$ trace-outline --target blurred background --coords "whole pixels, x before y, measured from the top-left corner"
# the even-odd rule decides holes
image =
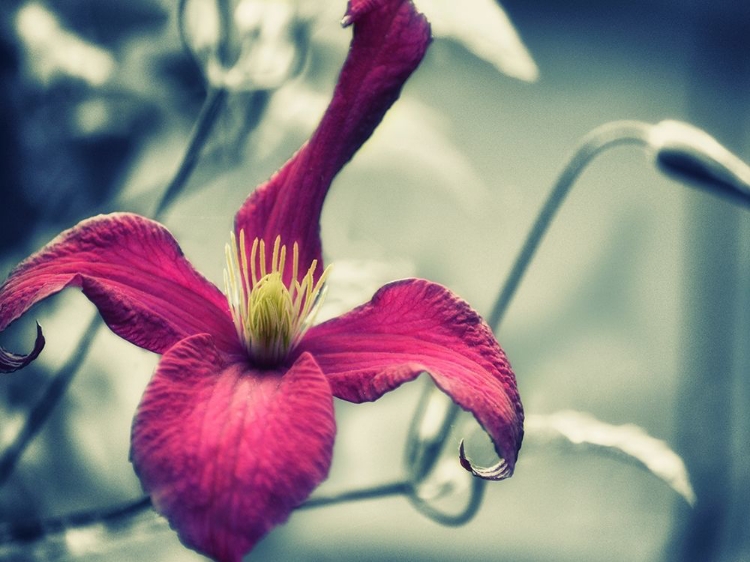
[[[633,423],[683,457],[697,498],[693,506],[653,474],[595,449],[548,444],[529,430],[513,479],[488,485],[477,517],[462,527],[448,527],[423,516],[401,495],[301,510],[259,543],[251,560],[741,561],[750,557],[750,210],[662,173],[644,146],[622,145],[602,153],[581,174],[542,243],[496,335],[513,365],[529,420],[565,411],[584,412],[614,427]],[[322,229],[326,259],[334,265],[326,313],[333,315],[368,299],[378,285],[411,274],[441,282],[487,314],[558,174],[584,135],[604,123],[627,118],[653,124],[671,118],[698,125],[746,161],[750,158],[750,9],[745,1],[505,1],[501,7],[488,1],[466,1],[458,11],[446,0],[414,1],[436,23],[434,45],[373,137],[335,180],[324,210]],[[351,36],[339,26],[345,2],[284,4],[284,10],[238,11],[229,46],[217,44],[210,0],[47,0],[3,0],[0,24],[0,276],[64,229],[95,213],[125,210],[154,216],[170,182],[176,195],[160,215],[198,270],[219,283],[232,217],[252,188],[266,179],[309,137],[329,99]],[[128,461],[131,416],[158,359],[101,329],[64,395],[4,480],[0,493],[0,560],[203,560],[180,545],[165,523],[147,511],[115,526],[91,525],[19,538],[13,524],[122,505],[143,493]],[[370,405],[336,404],[339,430],[330,478],[316,493],[324,495],[398,480],[405,471],[402,452],[425,381],[416,381]],[[74,354],[95,310],[82,295],[71,290],[41,305],[3,334],[2,346],[17,351],[29,349],[35,319],[44,327],[48,347],[32,366],[0,380],[0,447],[10,447],[56,373]],[[195,134],[201,139],[191,168],[180,164]],[[263,49],[235,47],[249,33]],[[454,434],[444,454],[457,466]],[[204,135],[192,129],[198,121],[213,124]]]

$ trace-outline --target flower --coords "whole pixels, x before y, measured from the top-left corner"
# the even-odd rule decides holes
[[[268,182],[254,191],[239,210],[226,252],[225,295],[192,267],[165,226],[135,214],[119,213],[91,218],[68,230],[14,269],[0,289],[0,331],[26,312],[33,304],[68,287],[78,287],[97,307],[105,322],[120,337],[162,356],[134,417],[130,459],[156,510],[164,515],[186,545],[221,561],[238,561],[273,527],[285,521],[328,474],[335,432],[333,397],[355,402],[371,401],[425,372],[459,405],[472,413],[492,438],[501,460],[496,470],[476,469],[481,476],[498,479],[511,475],[522,439],[523,413],[512,370],[488,326],[470,306],[442,286],[420,279],[401,280],[382,287],[369,303],[314,327],[311,322],[324,293],[325,279],[319,231],[321,208],[333,177],[368,138],[422,58],[430,40],[429,25],[408,0],[351,0],[344,23],[354,25],[352,44],[331,103],[311,139]],[[25,356],[0,350],[0,370],[11,373],[39,356],[45,341],[39,328],[33,351]]]

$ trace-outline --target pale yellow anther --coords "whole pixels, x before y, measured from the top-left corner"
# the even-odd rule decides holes
[[[265,242],[256,238],[247,254],[244,231],[240,231],[239,244],[233,232],[225,250],[227,265],[224,273],[225,291],[238,335],[245,346],[251,359],[263,366],[271,366],[279,363],[292,351],[311,324],[324,295],[328,268],[315,280],[317,260],[313,260],[303,278],[298,281],[299,263],[299,249],[295,242],[292,249],[292,273],[288,287],[283,279],[287,255],[286,246],[282,245],[279,235],[275,239],[271,256],[270,272],[267,268]]]

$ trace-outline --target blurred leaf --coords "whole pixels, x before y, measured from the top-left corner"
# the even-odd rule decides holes
[[[18,10],[15,19],[16,32],[24,47],[26,57],[26,65],[31,75],[43,85],[48,85],[61,78],[71,77],[79,79],[92,86],[100,86],[109,80],[115,70],[115,59],[108,50],[86,41],[65,28],[54,13],[48,10],[40,3],[30,2]]]
[[[490,63],[499,71],[511,77],[531,82],[538,78],[538,68],[510,20],[500,5],[494,0],[466,0],[459,2],[452,0],[416,0],[417,7],[425,13],[432,24],[434,37],[450,39],[459,43],[474,55]]]
[[[239,0],[231,14],[228,6],[211,0],[191,0],[182,3],[179,12],[181,37],[203,72],[208,83],[215,88],[224,88],[235,91],[274,90],[301,71],[308,51],[308,18],[301,16],[297,5],[293,2],[283,2],[263,0]]]
[[[525,422],[526,440],[541,446],[558,445],[578,451],[602,453],[633,463],[650,472],[668,485],[691,505],[695,504],[696,498],[683,460],[663,441],[650,436],[641,427],[631,424],[616,426],[601,421],[588,414],[575,411],[562,411],[547,415],[529,415]]]

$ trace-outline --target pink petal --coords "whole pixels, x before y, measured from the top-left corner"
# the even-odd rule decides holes
[[[507,462],[507,470],[495,476],[504,478],[512,473],[523,436],[523,411],[514,375],[505,355],[487,325],[468,304],[442,286],[420,279],[410,279],[389,284],[380,289],[370,302],[344,315],[309,329],[296,351],[300,353],[310,352],[329,379],[334,396],[353,402],[371,401],[415,378],[422,372],[428,372],[438,386],[460,406],[472,413],[493,439],[497,453]]]
[[[259,187],[246,201],[235,217],[235,230],[244,229],[249,243],[257,237],[265,239],[267,245],[272,246],[276,236],[281,235],[283,243],[290,247],[296,241],[300,247],[300,263],[304,274],[314,258],[322,265],[319,223],[323,202],[334,176],[369,137],[388,109],[399,96],[402,86],[421,61],[431,39],[429,25],[423,16],[416,11],[410,0],[352,0],[349,4],[349,23],[354,22],[354,33],[348,57],[343,67],[330,104],[312,138],[265,184]]]
[[[169,232],[158,223],[133,214],[113,214],[89,219],[66,231],[14,269],[0,289],[0,332],[36,303],[68,287],[78,287],[98,308],[103,318],[114,332],[134,344],[161,354],[179,340],[197,333],[212,333],[225,351],[234,351],[240,345],[233,326],[226,299],[218,289],[194,270]],[[38,338],[34,350],[29,356],[16,355],[0,349],[0,371],[7,372],[20,368],[40,352],[44,341]]]
[[[332,398],[327,380],[311,357],[303,354],[288,371],[254,371],[245,363],[225,363],[209,335],[198,335],[182,341],[165,354],[144,395],[133,425],[131,459],[145,489],[151,496],[156,509],[166,516],[185,544],[220,561],[238,561],[273,527],[285,521],[293,509],[302,503],[326,476],[330,465],[335,428]]]

